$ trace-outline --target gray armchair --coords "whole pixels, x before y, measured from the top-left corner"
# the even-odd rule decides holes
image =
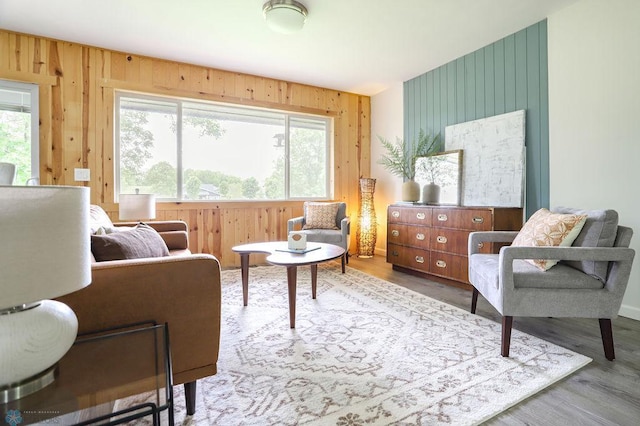
[[[468,240],[469,262],[469,280],[473,286],[471,313],[476,312],[478,294],[482,294],[487,300],[502,316],[502,334],[501,355],[508,358],[513,316],[536,317],[567,317],[598,318],[606,358],[612,361],[615,357],[611,320],[617,317],[627,285],[635,252],[629,245],[633,233],[632,229],[617,225],[617,214],[613,210],[585,212],[571,209],[560,209],[562,213],[574,212],[588,215],[587,222],[571,247],[520,247],[506,246],[501,248],[499,254],[479,254],[479,243],[511,243],[519,232],[501,231],[471,233]],[[553,259],[561,261],[545,272],[523,259]],[[607,233],[610,243],[603,242]]]
[[[305,202],[303,207],[304,211],[304,215],[299,217],[293,218],[288,220],[288,233],[295,230],[306,234],[308,242],[321,242],[336,245],[344,248],[345,252],[341,259],[342,273],[345,273],[345,264],[348,264],[350,235],[350,219],[346,214],[346,203],[342,202],[338,203],[338,208],[335,221],[337,229],[303,229],[306,223],[307,209],[309,203]]]

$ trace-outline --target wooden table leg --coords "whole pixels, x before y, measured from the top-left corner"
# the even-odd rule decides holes
[[[242,282],[243,298],[243,302],[244,306],[248,306],[248,281],[249,253],[240,253],[241,261],[241,270]]]
[[[295,317],[296,295],[297,271],[297,266],[287,266],[287,273],[288,295],[289,299],[290,321],[290,328],[295,328]]]
[[[312,264],[311,267],[311,274],[312,294],[312,299],[316,299],[317,279],[317,273],[318,265],[316,264]]]

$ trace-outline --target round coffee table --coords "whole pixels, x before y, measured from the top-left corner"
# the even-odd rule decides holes
[[[241,257],[241,268],[243,291],[243,300],[244,306],[248,306],[248,286],[249,254],[254,253],[268,253],[266,261],[273,265],[283,266],[287,268],[287,277],[290,319],[290,327],[295,329],[295,314],[297,271],[298,266],[311,265],[312,298],[316,299],[317,275],[317,264],[341,257],[345,251],[342,247],[325,243],[307,243],[307,249],[314,249],[303,253],[289,252],[287,242],[264,242],[239,245],[232,247],[232,251],[239,253]]]

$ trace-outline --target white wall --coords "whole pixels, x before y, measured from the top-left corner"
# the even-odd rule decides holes
[[[371,97],[371,121],[372,125],[371,132],[371,177],[377,179],[374,200],[378,225],[378,235],[376,243],[376,253],[382,255],[386,254],[386,223],[387,219],[386,210],[388,205],[401,199],[401,193],[402,179],[389,173],[377,162],[383,152],[378,136],[393,141],[398,137],[403,138],[403,83],[399,82],[383,92]]]
[[[621,224],[632,227],[635,232],[631,245],[636,251],[636,258],[620,315],[640,320],[640,69],[640,0],[583,0],[548,17],[550,153],[550,207],[562,205],[589,209],[612,208],[618,211]]]

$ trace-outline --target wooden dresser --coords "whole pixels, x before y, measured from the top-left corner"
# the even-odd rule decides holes
[[[430,277],[438,277],[452,284],[464,283],[463,287],[469,287],[468,277],[467,244],[469,233],[475,231],[506,230],[519,230],[523,223],[523,212],[521,208],[475,207],[417,205],[408,204],[393,204],[388,207],[387,240],[387,262],[392,263],[394,269],[421,274]],[[488,253],[497,252],[501,246],[488,244],[481,251]]]

